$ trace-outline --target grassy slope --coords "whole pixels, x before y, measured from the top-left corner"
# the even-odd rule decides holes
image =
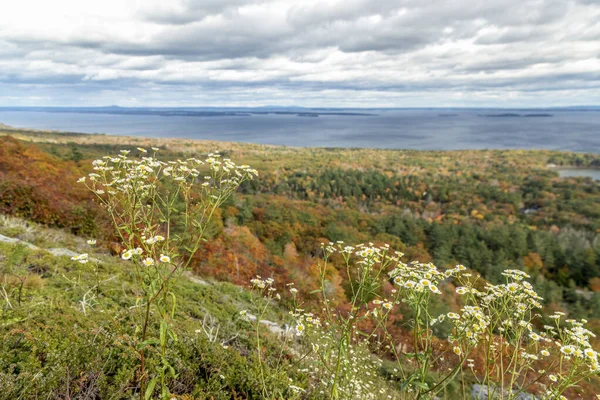
[[[0,243],[0,279],[8,297],[2,298],[0,309],[0,399],[60,398],[86,394],[92,398],[129,398],[136,362],[131,339],[137,318],[134,276],[126,263],[115,257],[96,252],[81,239],[62,232],[40,227],[12,218],[2,218],[0,234],[18,237],[36,244],[41,250],[32,250],[22,245]],[[176,278],[174,289],[177,299],[177,312],[173,321],[180,339],[169,357],[180,373],[170,385],[177,394],[192,394],[200,398],[232,398],[236,394],[242,398],[256,398],[259,385],[253,355],[253,326],[239,315],[240,310],[253,310],[249,299],[254,295],[243,288],[222,282],[208,281],[206,285],[196,278],[186,275]],[[55,257],[44,248],[65,245],[78,252],[89,252],[101,262],[96,272],[93,263],[83,265],[64,257]],[[281,308],[271,307],[265,318],[282,323],[287,317]],[[264,333],[266,346],[276,350],[282,347],[276,335]],[[289,383],[279,375],[273,384],[285,389]],[[98,293],[92,289],[100,281]],[[281,348],[285,355],[291,350]]]

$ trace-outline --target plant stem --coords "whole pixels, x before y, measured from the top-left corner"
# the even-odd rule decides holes
[[[140,351],[140,368],[139,375],[140,385],[140,400],[144,400],[145,384],[146,379],[145,376],[145,346]],[[142,343],[145,341],[146,337],[148,323],[149,319],[151,304],[149,300],[146,305],[145,316],[142,331]]]

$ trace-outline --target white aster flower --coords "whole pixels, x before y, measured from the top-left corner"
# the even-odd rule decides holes
[[[150,257],[146,257],[142,262],[145,266],[150,266],[154,265],[154,259]]]

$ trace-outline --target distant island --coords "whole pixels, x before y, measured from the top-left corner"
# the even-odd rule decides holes
[[[523,117],[551,117],[555,116],[553,114],[543,113],[522,114],[514,113],[503,113],[499,114],[484,114],[483,117],[502,118]]]

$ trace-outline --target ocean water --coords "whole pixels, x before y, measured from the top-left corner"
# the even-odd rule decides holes
[[[479,109],[475,110],[433,109],[365,110],[375,115],[322,115],[309,117],[292,114],[252,114],[241,116],[219,116],[143,115],[69,112],[11,111],[0,109],[0,123],[18,127],[57,130],[87,133],[99,133],[154,137],[203,139],[307,147],[346,147],[435,150],[478,149],[550,149],[600,153],[600,111],[586,111],[546,110],[542,112],[526,110],[501,110]]]

